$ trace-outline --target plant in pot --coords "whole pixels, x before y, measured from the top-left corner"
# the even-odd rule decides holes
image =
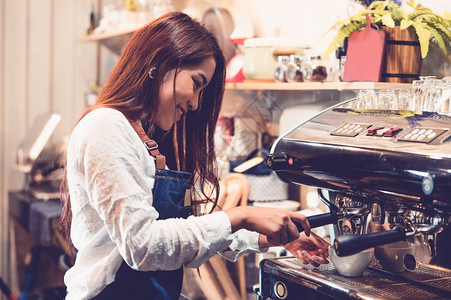
[[[364,29],[367,24],[367,16],[371,17],[371,23],[374,28],[382,30],[386,33],[385,60],[383,64],[382,81],[399,82],[410,82],[420,75],[422,59],[428,55],[430,41],[435,42],[446,55],[451,47],[451,12],[446,12],[442,15],[410,0],[403,5],[398,1],[359,1],[366,7],[355,15],[336,22],[327,32],[337,28],[339,30],[322,55],[327,58],[334,50],[343,45],[344,41],[354,32]]]

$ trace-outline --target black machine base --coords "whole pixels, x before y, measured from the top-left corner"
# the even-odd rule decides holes
[[[407,270],[401,273],[395,274],[382,270],[375,259],[360,277],[346,277],[339,275],[332,264],[322,265],[318,268],[308,265],[301,264],[296,258],[288,257],[262,260],[260,267],[260,288],[258,294],[259,300],[274,299],[400,299],[451,299],[451,270],[439,267],[429,266],[424,266],[413,271]]]

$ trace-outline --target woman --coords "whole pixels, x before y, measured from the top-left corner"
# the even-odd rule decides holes
[[[257,251],[268,246],[290,244],[301,261],[318,265],[325,262],[327,244],[318,238],[309,237],[310,227],[305,217],[294,212],[253,207],[239,207],[202,216],[191,216],[190,192],[195,181],[200,187],[213,187],[216,195],[206,192],[207,188],[200,188],[204,198],[213,201],[220,192],[215,167],[213,135],[224,91],[225,73],[224,57],[215,39],[204,27],[183,13],[170,13],[153,21],[136,32],[129,41],[100,94],[97,102],[79,120],[70,137],[67,152],[66,178],[62,184],[63,206],[62,224],[66,228],[77,251],[75,265],[66,272],[67,299],[178,299],[182,283],[182,266],[196,267],[218,252],[233,260],[246,251]],[[305,229],[305,234],[299,235],[294,222],[300,223]]]

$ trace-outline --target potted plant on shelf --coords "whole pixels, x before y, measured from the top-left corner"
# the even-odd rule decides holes
[[[367,24],[366,17],[370,15],[372,26],[386,32],[385,60],[382,73],[382,81],[401,82],[410,82],[420,74],[422,59],[428,55],[430,41],[435,42],[446,55],[450,49],[451,41],[451,13],[447,12],[441,15],[419,4],[415,4],[414,0],[409,0],[403,5],[398,1],[360,1],[366,7],[355,15],[336,22],[327,32],[337,28],[339,30],[324,52],[323,56],[327,57],[335,50],[342,45],[352,32],[364,29]]]

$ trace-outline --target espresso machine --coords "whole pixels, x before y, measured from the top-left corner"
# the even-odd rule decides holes
[[[371,109],[356,105],[356,98],[328,108],[278,139],[273,146],[267,164],[279,179],[292,184],[299,184],[317,187],[319,196],[329,207],[330,212],[309,223],[314,227],[328,223],[333,223],[331,242],[338,256],[348,256],[370,248],[374,248],[374,257],[361,276],[349,277],[340,275],[332,263],[316,267],[301,264],[295,257],[282,257],[262,260],[260,264],[258,298],[263,299],[451,299],[451,276],[449,252],[451,211],[451,117],[450,113],[388,109]]]

